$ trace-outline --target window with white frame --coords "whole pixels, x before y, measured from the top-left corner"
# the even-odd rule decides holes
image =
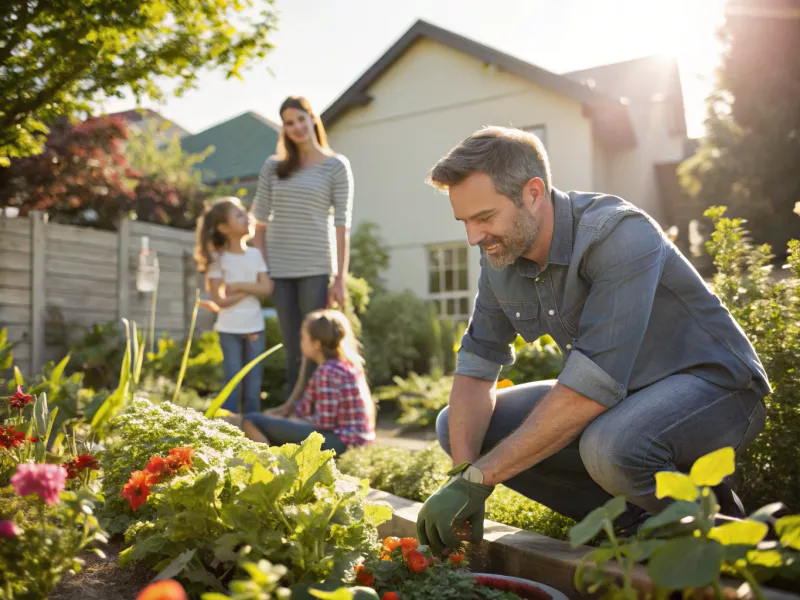
[[[473,298],[469,288],[468,247],[463,243],[454,243],[427,247],[428,257],[428,298],[434,306],[439,319],[457,321],[467,321],[471,315]]]
[[[547,148],[547,141],[546,137],[547,133],[546,127],[543,123],[538,125],[536,125],[525,127],[521,127],[522,130],[532,133],[537,136],[544,146]]]

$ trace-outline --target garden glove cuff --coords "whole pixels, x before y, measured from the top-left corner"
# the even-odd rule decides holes
[[[447,547],[455,550],[461,544],[455,534],[456,527],[465,522],[470,522],[472,542],[479,543],[483,538],[483,524],[485,512],[485,502],[495,487],[475,482],[474,469],[470,469],[469,463],[463,463],[448,473],[451,477],[442,487],[429,497],[419,512],[417,523],[417,532],[420,543],[431,546],[435,552],[440,553]]]

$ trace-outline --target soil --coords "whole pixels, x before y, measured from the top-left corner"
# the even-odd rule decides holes
[[[106,555],[105,559],[91,553],[84,556],[85,564],[83,570],[78,574],[65,576],[49,596],[47,600],[134,600],[136,596],[154,577],[155,573],[140,565],[132,564],[120,568],[117,563],[118,555],[124,548],[123,543],[112,543],[102,549]]]

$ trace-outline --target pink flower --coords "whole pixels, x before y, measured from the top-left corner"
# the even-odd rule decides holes
[[[0,522],[0,538],[4,538],[8,539],[17,537],[21,532],[14,522],[10,520],[4,520]]]
[[[10,479],[17,495],[22,496],[37,494],[41,500],[48,504],[54,505],[59,502],[59,494],[64,489],[67,476],[67,471],[62,466],[50,464],[20,464],[15,475]]]

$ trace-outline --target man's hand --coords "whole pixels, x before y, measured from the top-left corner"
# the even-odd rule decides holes
[[[485,512],[485,502],[493,490],[493,486],[486,486],[473,481],[477,479],[466,470],[476,471],[480,480],[480,472],[466,462],[447,473],[452,476],[440,489],[428,498],[419,513],[417,523],[417,534],[421,544],[430,545],[436,553],[440,553],[446,548],[456,549],[460,543],[455,531],[458,526],[465,522],[470,522],[472,542],[477,543],[483,539],[483,524]]]

